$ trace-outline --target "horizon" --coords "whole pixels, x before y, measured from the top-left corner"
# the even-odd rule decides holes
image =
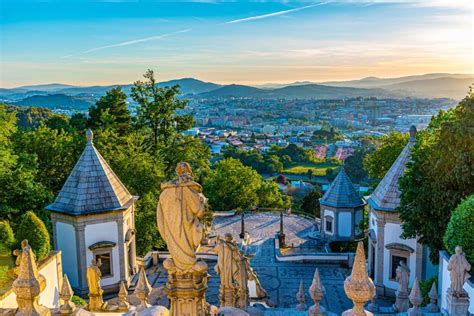
[[[202,81],[229,84],[259,85],[271,83],[282,84],[304,81],[314,82],[358,80],[368,77],[390,78],[432,73],[474,74],[473,42],[465,39],[473,37],[472,25],[473,3],[466,1],[377,0],[291,1],[260,2],[192,1],[171,2],[114,0],[83,2],[76,0],[65,3],[57,0],[45,2],[31,0],[15,1],[2,1],[0,13],[1,46],[0,51],[0,87],[7,88],[55,82],[79,86],[118,85],[139,80],[148,67],[155,70],[159,82],[180,78],[197,78]]]

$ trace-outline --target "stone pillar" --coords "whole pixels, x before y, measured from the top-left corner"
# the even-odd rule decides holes
[[[300,282],[299,290],[296,295],[296,298],[299,304],[296,306],[296,310],[299,311],[305,311],[306,309],[305,299],[305,295],[303,279],[301,279]]]
[[[420,287],[419,282],[417,277],[415,277],[415,279],[412,290],[411,290],[409,298],[413,306],[412,308],[408,309],[408,313],[407,311],[408,316],[423,316],[423,313],[419,307],[423,301],[423,297],[422,296]]]
[[[283,211],[281,211],[280,214],[280,230],[278,235],[279,239],[279,246],[280,248],[284,248],[285,246],[285,236],[284,232],[283,217]]]
[[[241,259],[239,263],[239,270],[238,291],[237,296],[238,294],[238,299],[237,306],[242,309],[246,309],[249,304],[249,299],[248,278],[249,272],[247,267],[249,266],[248,258],[243,254],[239,252],[240,257]]]
[[[152,288],[149,283],[145,272],[144,266],[141,266],[139,272],[139,276],[136,287],[135,288],[134,293],[140,301],[140,303],[137,307],[137,311],[140,311],[149,307],[151,306],[148,304],[149,296],[152,290]]]
[[[131,273],[133,274],[137,273],[136,254],[136,236],[135,234],[129,244],[130,250],[130,256],[129,261],[130,259],[130,265],[132,269]]]
[[[13,283],[12,287],[15,294],[18,308],[15,315],[28,316],[48,316],[52,314],[47,307],[43,306],[38,303],[38,296],[46,288],[46,279],[38,271],[34,253],[29,245],[27,239],[21,242],[22,249],[18,277]]]
[[[320,271],[316,268],[311,286],[310,285],[309,292],[310,296],[313,300],[314,301],[314,305],[309,308],[308,313],[309,316],[325,316],[326,312],[324,308],[320,305],[320,301],[324,298],[325,293],[325,289],[320,279],[319,272]]]
[[[172,316],[202,316],[207,315],[208,305],[205,299],[205,293],[207,289],[207,283],[209,275],[207,273],[208,268],[205,262],[201,261],[197,262],[194,270],[186,273],[178,273],[175,265],[172,259],[167,259],[162,263],[168,272],[168,279],[165,290],[170,301],[170,311]]]
[[[83,295],[87,294],[87,284],[88,286],[86,274],[87,268],[86,248],[85,241],[85,228],[86,226],[83,222],[74,224],[76,235],[76,242],[77,262],[77,266],[79,274],[78,277],[79,288],[77,289],[79,293],[76,294]]]
[[[377,228],[377,242],[375,246],[375,252],[374,257],[375,263],[374,276],[375,284],[377,288],[377,292],[382,295],[384,294],[383,276],[384,258],[384,234],[385,222],[383,219],[377,218],[376,222]]]

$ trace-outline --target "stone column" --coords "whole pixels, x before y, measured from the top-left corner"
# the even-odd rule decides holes
[[[378,214],[376,222],[377,228],[377,241],[375,249],[376,250],[374,255],[375,265],[374,278],[378,293],[383,295],[384,293],[383,277],[384,257],[384,233],[385,223],[384,219],[378,218],[379,214]]]
[[[86,248],[85,241],[85,229],[86,225],[83,223],[76,223],[74,224],[76,235],[76,242],[77,262],[77,266],[79,274],[78,276],[79,290],[79,295],[83,295],[87,293],[87,286],[88,286],[86,274],[87,268]]]
[[[193,272],[179,273],[172,259],[167,259],[162,263],[168,272],[168,279],[165,290],[170,301],[170,314],[173,316],[202,316],[207,315],[208,305],[205,299],[205,293],[207,289],[207,284],[209,276],[207,273],[208,268],[205,262],[201,261],[198,261]]]

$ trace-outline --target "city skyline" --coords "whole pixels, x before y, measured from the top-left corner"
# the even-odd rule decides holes
[[[78,85],[100,85],[128,83],[138,80],[147,68],[154,68],[160,81],[188,77],[220,83],[257,84],[360,79],[367,76],[392,77],[438,72],[474,74],[472,21],[473,5],[467,1],[306,1],[274,2],[236,2],[214,1],[191,2],[129,1],[73,1],[66,3],[53,0],[47,2],[6,0],[2,2],[0,29],[1,35],[1,64],[0,87],[6,87],[57,82]]]

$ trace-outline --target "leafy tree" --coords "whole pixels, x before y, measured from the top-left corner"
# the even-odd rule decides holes
[[[45,123],[47,127],[51,128],[52,129],[63,130],[67,131],[71,129],[71,127],[69,124],[69,119],[66,115],[58,114],[54,114],[49,118],[47,119]]]
[[[367,172],[370,178],[380,181],[385,175],[396,159],[402,150],[406,145],[408,141],[408,135],[397,132],[392,132],[387,136],[383,137],[381,140],[382,144],[372,152],[365,157],[363,163],[364,168]]]
[[[404,237],[419,237],[420,242],[429,246],[432,255],[431,259],[436,263],[438,250],[443,248],[443,236],[452,212],[463,199],[474,193],[474,130],[471,125],[474,120],[474,96],[471,92],[458,106],[446,112],[441,112],[433,118],[427,128],[417,134],[417,141],[411,151],[411,161],[407,166],[406,172],[399,182],[401,193],[400,216],[402,223]]]
[[[307,150],[298,146],[294,144],[289,144],[288,146],[284,148],[278,147],[274,147],[270,150],[269,154],[274,154],[280,157],[282,157],[286,155],[290,157],[292,161],[297,162],[307,162],[312,161],[312,157],[313,155],[311,151],[312,150]]]
[[[0,121],[1,125],[0,132],[0,174],[5,172],[11,168],[17,160],[17,156],[15,154],[13,150],[11,138],[16,131],[16,116],[14,112],[7,112],[6,107],[2,106],[0,109]]]
[[[28,210],[22,217],[22,219],[17,231],[17,240],[20,241],[27,239],[30,245],[38,260],[43,258],[49,253],[50,249],[50,237],[45,225],[40,218],[35,215],[36,214]]]
[[[322,198],[322,194],[320,190],[312,190],[307,193],[303,198],[301,205],[301,209],[306,213],[311,214],[317,217],[318,218],[320,218],[320,206],[319,199]]]
[[[468,260],[472,264],[474,264],[474,195],[471,195],[465,200],[453,211],[444,236],[444,245],[448,252],[453,253],[456,246],[461,246]]]
[[[166,244],[160,235],[158,231],[156,220],[156,207],[159,196],[150,192],[141,196],[141,197],[137,202],[137,209],[135,217],[135,223],[137,234],[136,238],[137,252],[140,255],[144,255],[149,251],[155,249],[166,249]]]
[[[270,181],[263,181],[260,187],[257,191],[258,199],[259,197],[258,205],[259,207],[268,208],[287,208],[291,206],[291,198],[282,194],[277,183]]]
[[[203,186],[205,195],[208,197],[211,208],[216,211],[237,210],[245,210],[249,209],[253,206],[258,204],[259,199],[257,193],[262,184],[262,178],[256,171],[249,167],[244,166],[239,160],[232,158],[228,158],[219,161],[215,164],[214,169],[210,171],[209,175],[205,178]]]
[[[184,109],[187,104],[187,100],[182,100],[178,99],[179,91],[179,86],[167,87],[158,87],[155,79],[153,70],[149,69],[144,75],[145,81],[139,81],[135,82],[131,92],[131,97],[138,103],[137,114],[138,123],[145,126],[151,131],[154,147],[157,148],[159,142],[169,145],[175,135],[192,127],[193,123],[192,116],[186,115],[177,115],[176,110]]]
[[[120,135],[126,133],[131,126],[131,116],[126,103],[127,95],[122,91],[121,87],[116,87],[106,92],[106,95],[101,97],[96,103],[96,105],[89,108],[89,126],[96,129],[99,128],[109,128],[116,129]]]
[[[69,120],[69,123],[72,128],[76,130],[81,131],[85,130],[87,125],[87,120],[86,116],[82,113],[74,113]]]
[[[15,242],[15,239],[13,231],[8,221],[0,220],[0,256],[2,252],[2,248],[8,250],[10,250],[13,246]]]
[[[358,183],[363,180],[367,177],[367,172],[364,170],[363,165],[364,158],[367,154],[368,151],[364,149],[358,149],[350,156],[345,159],[344,163],[344,167],[347,173],[353,182]]]

